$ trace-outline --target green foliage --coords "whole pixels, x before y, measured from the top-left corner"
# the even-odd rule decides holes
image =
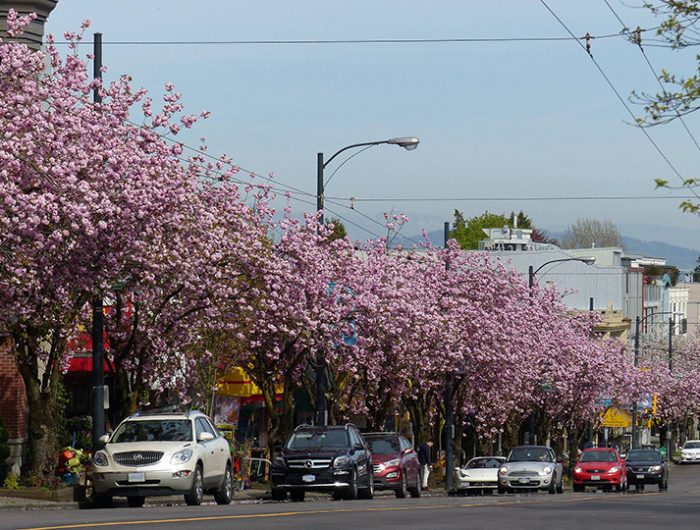
[[[10,472],[7,476],[3,484],[3,488],[12,490],[16,490],[20,489],[20,482],[19,477],[17,474]]]
[[[517,218],[517,227],[528,229],[533,228],[533,224],[530,218],[521,211],[517,213],[512,212],[507,216],[504,214],[495,214],[487,211],[478,216],[465,220],[463,213],[456,209],[454,213],[455,220],[451,231],[450,232],[450,237],[456,240],[460,245],[464,249],[474,250],[479,248],[479,242],[487,237],[482,229],[495,228],[501,228],[505,226],[512,228],[516,226],[515,222]]]
[[[336,218],[331,218],[327,224],[333,225],[333,230],[330,236],[329,235],[329,240],[334,241],[334,240],[343,239],[347,236],[347,232],[345,227],[341,220]]]

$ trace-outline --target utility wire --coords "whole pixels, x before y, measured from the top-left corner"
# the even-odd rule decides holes
[[[478,202],[487,201],[491,202],[520,201],[585,201],[592,200],[596,201],[605,200],[641,200],[690,199],[695,197],[688,195],[670,195],[666,196],[652,195],[650,196],[542,196],[520,197],[434,197],[340,197],[331,196],[326,198],[327,201],[346,201],[351,203],[370,202]]]
[[[575,39],[576,43],[586,52],[615,95],[633,119],[634,123],[638,123],[636,117],[624,99],[614,85],[603,69],[590,52],[588,48],[577,39]],[[667,156],[650,135],[644,126],[639,128],[676,176],[680,179],[685,186],[685,180]],[[539,0],[542,4],[562,26],[573,38],[575,36],[568,27],[562,20],[547,4],[544,0]],[[689,191],[694,195],[696,199],[700,200],[700,197],[693,188],[688,187]]]
[[[660,77],[646,54],[642,45],[641,38],[637,39],[633,36],[629,30],[629,27],[623,22],[621,18],[609,2],[608,0],[603,0],[609,9],[622,26],[622,32],[632,37],[632,41],[636,43],[643,57],[651,72],[661,89],[663,94],[668,93],[660,79]],[[682,116],[678,110],[674,109],[677,117],[694,144],[696,148],[700,151],[700,145],[694,135],[690,130]]]
[[[571,37],[491,37],[421,38],[381,38],[359,39],[293,39],[227,40],[159,40],[149,41],[141,40],[103,41],[103,45],[136,45],[140,46],[153,45],[163,46],[168,45],[182,46],[193,45],[334,45],[339,44],[343,45],[354,44],[430,44],[453,43],[497,43],[520,42],[555,42],[575,40],[587,40],[586,36],[577,37],[572,35]],[[608,33],[594,36],[590,34],[589,39],[607,39],[624,36],[619,33]],[[69,45],[70,41],[58,41],[54,44]],[[655,27],[643,29],[644,32],[657,30]],[[91,44],[91,41],[80,41],[84,44]]]

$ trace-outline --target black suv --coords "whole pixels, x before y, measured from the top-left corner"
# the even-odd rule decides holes
[[[628,486],[635,486],[635,489],[643,489],[645,484],[657,484],[660,491],[668,489],[668,482],[669,474],[667,461],[659,451],[655,449],[631,449],[626,456],[626,462],[627,480]]]
[[[371,499],[374,493],[371,454],[357,427],[350,424],[339,426],[316,426],[302,425],[297,427],[285,446],[276,454],[271,468],[272,496],[273,500],[284,500],[289,491],[292,501],[304,501],[305,491],[322,491],[332,493],[335,499],[345,498],[349,499],[362,498]]]

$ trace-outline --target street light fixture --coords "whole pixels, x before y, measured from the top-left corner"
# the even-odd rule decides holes
[[[324,223],[324,197],[325,179],[324,172],[327,166],[340,154],[351,149],[361,147],[368,147],[385,144],[400,146],[407,150],[414,150],[418,145],[420,141],[417,137],[396,137],[387,140],[357,143],[346,146],[335,152],[328,160],[324,161],[324,156],[322,152],[317,153],[317,202],[318,222],[321,227]],[[316,356],[315,379],[315,395],[316,401],[315,424],[325,426],[327,423],[327,409],[325,384],[326,380],[326,364],[325,353],[324,349],[319,349]]]

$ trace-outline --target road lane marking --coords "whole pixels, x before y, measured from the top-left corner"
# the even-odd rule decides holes
[[[259,514],[243,514],[163,519],[101,522],[54,526],[24,528],[19,530],[57,530],[110,527],[134,525],[173,524],[195,522],[266,518],[299,516],[300,515],[317,515],[337,513],[376,512],[404,511],[409,510],[431,510],[447,508],[476,508],[496,506],[508,506],[530,504],[540,504],[547,502],[543,499],[527,498],[516,498],[509,500],[498,500],[487,503],[482,502],[466,504],[450,504],[383,507],[339,508],[267,513]],[[620,498],[616,495],[611,496],[583,495],[579,497],[558,498],[559,502],[570,503]],[[649,492],[643,496],[659,495],[659,492]]]

